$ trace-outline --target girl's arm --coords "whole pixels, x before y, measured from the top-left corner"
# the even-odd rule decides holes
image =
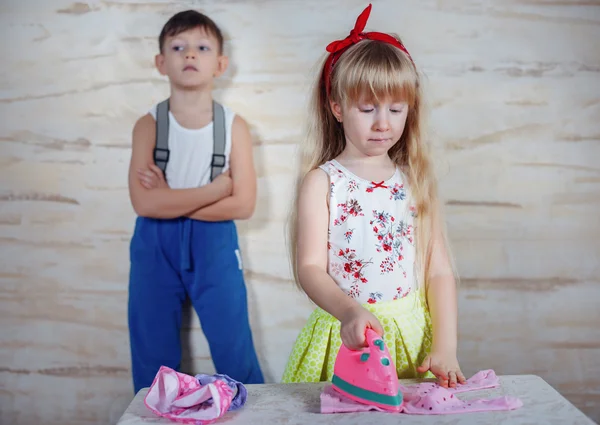
[[[383,329],[375,317],[352,298],[345,294],[327,272],[328,254],[328,233],[329,211],[327,200],[329,192],[329,180],[327,175],[319,168],[308,173],[301,185],[298,202],[297,241],[297,271],[300,285],[313,302],[336,318],[341,321],[341,337],[345,345],[352,349],[364,346],[366,327],[372,327],[382,336]]]
[[[132,152],[129,169],[129,192],[132,205],[136,213],[140,216],[155,218],[174,218],[183,216],[203,206],[211,204],[228,195],[231,191],[230,182],[225,178],[203,187],[190,189],[171,189],[167,187],[148,189],[143,186],[138,175],[138,170],[148,169],[150,164],[153,164],[153,151],[155,144],[155,136],[156,132],[155,121],[151,115],[147,114],[138,120],[134,126],[132,138]]]
[[[230,158],[230,170],[233,183],[233,191],[230,195],[209,206],[198,209],[189,214],[189,218],[206,221],[219,221],[250,218],[254,211],[256,202],[257,180],[254,166],[252,140],[247,124],[241,117],[235,116],[232,128],[232,144]]]
[[[448,387],[455,387],[457,383],[466,383],[465,378],[460,368],[457,358],[457,299],[456,282],[439,222],[434,220],[432,231],[431,258],[429,278],[426,284],[426,294],[432,321],[433,338],[431,352],[417,370],[422,373],[430,370],[438,379],[441,386]]]
[[[437,225],[433,230],[431,269],[426,288],[428,304],[430,308],[433,330],[433,338],[432,351],[437,352],[451,353],[456,356],[457,346],[457,300],[456,283],[442,234]]]

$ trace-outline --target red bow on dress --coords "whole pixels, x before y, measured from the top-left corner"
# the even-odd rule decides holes
[[[387,34],[378,32],[371,32],[363,33],[370,14],[372,7],[370,3],[358,17],[354,28],[346,38],[342,40],[337,40],[330,43],[326,49],[330,54],[325,65],[323,78],[325,79],[326,90],[328,95],[330,91],[330,77],[333,67],[343,52],[349,47],[364,39],[382,41],[390,44],[398,48],[408,55],[412,62],[411,56],[403,44],[399,42],[396,38]]]

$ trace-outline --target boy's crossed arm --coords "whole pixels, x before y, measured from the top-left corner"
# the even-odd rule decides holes
[[[161,170],[152,165],[156,131],[155,122],[151,115],[148,114],[138,120],[133,130],[132,143],[132,153],[129,170],[129,187],[130,197],[134,210],[139,216],[168,219],[189,215],[201,208],[210,205],[231,194],[232,188],[232,181],[227,174],[220,176],[210,184],[199,188],[183,189],[171,189],[165,184]],[[152,167],[159,172],[160,179],[157,179],[155,187],[149,189],[142,184],[143,179],[139,175]]]
[[[198,209],[188,216],[194,219],[206,221],[217,221],[243,219],[249,219],[254,212],[257,192],[256,173],[254,166],[252,140],[247,124],[240,116],[235,116],[232,127],[232,143],[230,157],[230,172],[233,184],[232,193],[215,203]],[[217,181],[218,177],[212,184]]]
[[[169,189],[160,170],[153,163],[152,153],[154,146],[155,131],[154,120],[150,117],[150,127],[143,125],[140,130],[144,135],[139,137],[144,140],[150,140],[147,157],[140,161],[139,167],[133,167],[133,154],[130,170],[130,188],[134,187],[133,180],[148,197],[152,196],[160,190],[164,193],[171,191],[187,192],[185,196],[176,197],[170,197],[171,204],[154,200],[149,200],[154,215],[145,215],[158,218],[168,218],[182,216],[187,216],[193,219],[208,221],[219,221],[241,219],[246,219],[252,216],[256,202],[256,174],[254,166],[251,136],[246,122],[240,117],[236,115],[232,127],[232,144],[230,158],[230,170],[217,177],[214,181],[205,186],[199,188],[174,190]],[[190,209],[190,199],[195,199],[197,205]],[[132,200],[137,213],[142,216],[135,205],[134,196],[132,191]],[[177,215],[170,215],[174,211],[182,212]],[[134,128],[134,147],[136,138]]]

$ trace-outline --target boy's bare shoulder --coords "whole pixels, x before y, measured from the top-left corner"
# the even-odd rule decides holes
[[[232,125],[232,134],[239,133],[246,133],[250,131],[249,125],[245,118],[239,114],[234,112],[234,115]]]
[[[153,140],[155,136],[156,132],[156,124],[155,120],[151,114],[147,113],[139,118],[136,122],[133,128],[133,136],[134,142],[139,139],[148,140]]]
[[[155,126],[155,122],[156,123],[154,118],[150,113],[146,113],[146,114],[138,118],[134,126],[134,130],[136,128],[145,128],[151,126]]]
[[[244,145],[251,146],[253,143],[249,125],[244,118],[236,113],[234,116],[231,129],[231,133],[232,143],[234,146],[239,145]]]

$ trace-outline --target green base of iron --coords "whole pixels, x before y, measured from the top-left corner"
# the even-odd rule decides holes
[[[361,388],[349,383],[336,375],[334,375],[332,379],[332,384],[339,388],[341,390],[347,393],[364,400],[367,401],[390,406],[398,406],[402,405],[403,399],[402,393],[399,391],[397,395],[385,395]]]

